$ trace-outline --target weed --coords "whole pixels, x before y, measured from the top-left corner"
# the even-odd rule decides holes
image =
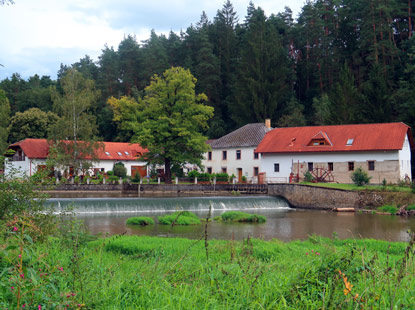
[[[378,211],[392,214],[396,214],[398,210],[398,208],[394,206],[386,205],[382,206],[377,208]]]
[[[128,218],[126,222],[129,225],[139,225],[143,226],[150,225],[154,225],[154,221],[152,218],[148,217],[131,217],[133,218]]]

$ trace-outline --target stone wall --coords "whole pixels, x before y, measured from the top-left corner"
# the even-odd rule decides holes
[[[62,184],[64,185],[60,185],[54,186],[47,190],[60,191],[122,191],[123,187],[122,185],[106,184]]]
[[[354,171],[359,167],[366,171],[371,178],[371,184],[381,184],[384,178],[388,183],[396,183],[400,180],[399,160],[386,160],[384,161],[374,161],[374,170],[369,172],[368,165],[368,161],[364,162],[352,161],[354,166]],[[333,162],[333,171],[330,171],[334,178],[334,181],[340,183],[353,183],[350,176],[353,171],[350,172],[348,162]],[[308,169],[307,163],[299,163],[300,166],[298,171],[298,163],[293,163],[293,171],[298,172],[299,170],[300,178],[303,178],[304,174]],[[313,162],[314,169],[319,168],[328,169],[328,162]]]
[[[353,208],[359,206],[359,193],[354,191],[331,189],[305,185],[293,184],[270,184],[268,187],[268,194],[272,196],[279,196],[284,198],[294,207],[299,208],[325,210],[331,210],[335,208]]]

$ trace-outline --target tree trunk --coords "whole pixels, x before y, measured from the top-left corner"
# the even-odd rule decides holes
[[[171,168],[171,162],[169,158],[165,158],[165,182],[166,184],[170,184],[172,183]]]

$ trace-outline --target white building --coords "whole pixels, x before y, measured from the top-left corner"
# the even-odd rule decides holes
[[[352,183],[350,176],[355,169],[360,167],[372,177],[371,183],[381,183],[385,180],[394,184],[400,180],[411,180],[411,150],[415,147],[410,127],[402,123],[387,123],[385,124],[371,124],[278,128],[268,132],[258,147],[256,151],[262,155],[260,171],[265,174],[265,179],[269,182],[288,182],[303,178],[308,170],[318,180],[345,183]]]
[[[259,123],[248,124],[218,139],[214,140],[208,141],[212,150],[206,153],[202,163],[207,173],[227,173],[230,175],[234,174],[240,182],[243,176],[249,181],[256,182],[261,164],[261,158],[260,154],[254,152],[256,148],[270,128],[270,122],[268,119],[267,124]]]
[[[141,177],[148,175],[147,167],[147,163],[137,160],[141,155],[147,151],[138,144],[123,143],[113,142],[101,142],[104,148],[100,148],[96,151],[97,161],[93,163],[91,170],[93,174],[99,172],[104,173],[113,169],[113,165],[119,162],[123,163],[127,170],[127,174],[132,176],[139,172]],[[45,139],[25,139],[9,146],[7,150],[14,150],[14,155],[6,157],[5,170],[5,176],[11,176],[15,173],[31,176],[37,171],[46,167],[46,162],[49,152],[49,142]],[[68,167],[67,174],[72,175],[75,173]]]

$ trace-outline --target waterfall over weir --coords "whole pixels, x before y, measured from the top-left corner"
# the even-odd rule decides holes
[[[257,209],[272,210],[285,210],[289,209],[289,205],[285,200],[278,198],[264,196],[260,197],[199,197],[177,198],[53,198],[48,200],[48,203],[53,204],[57,213],[70,209],[79,214],[116,213],[159,212],[172,212],[177,210],[196,211],[203,211],[208,210],[211,204],[213,210],[253,210]]]

